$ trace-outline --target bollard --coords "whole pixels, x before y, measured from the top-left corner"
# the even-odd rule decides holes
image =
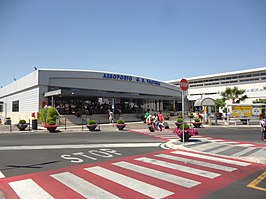
[[[65,119],[65,132],[66,130],[66,117]]]
[[[30,123],[30,118],[29,121],[29,126],[28,130],[30,133],[31,128]]]
[[[100,119],[99,117],[98,122],[99,120],[98,125],[99,128],[98,128],[100,132]]]
[[[83,116],[81,120],[82,126],[82,132],[83,130]]]

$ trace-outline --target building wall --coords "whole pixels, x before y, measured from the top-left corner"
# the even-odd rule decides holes
[[[149,81],[154,81],[145,77],[140,77],[118,73],[114,75],[119,75],[124,77],[127,76],[133,79],[131,81],[118,78],[119,79],[109,78],[105,78],[104,75],[107,76],[114,73],[103,72],[85,71],[63,71],[57,70],[53,71],[49,70],[41,70],[40,73],[40,82],[39,80],[40,85],[48,85],[56,87],[81,88],[79,89],[90,89],[107,91],[126,92],[148,94],[155,95],[176,96],[180,96],[180,89],[173,85],[168,84],[160,81],[155,80],[154,84],[149,83]],[[161,85],[156,84],[157,82]],[[139,81],[136,80],[139,78]],[[144,83],[141,82],[144,80]]]
[[[89,71],[63,70],[43,69],[39,69],[25,76],[9,85],[0,89],[0,101],[4,103],[4,111],[0,114],[1,118],[11,117],[12,123],[17,123],[21,119],[25,119],[28,121],[31,117],[31,113],[40,111],[42,102],[47,102],[47,98],[44,98],[44,93],[49,91],[49,87],[73,88],[82,89],[88,89],[112,92],[121,92],[137,94],[142,94],[169,97],[171,100],[180,98],[181,93],[179,88],[170,84],[156,80],[149,79],[145,77],[132,76],[132,75],[105,72]],[[19,112],[12,112],[12,101],[19,101]],[[151,102],[150,106],[155,106]]]
[[[31,117],[31,113],[34,112],[38,112],[39,108],[39,89],[40,88],[37,87],[25,90],[24,90],[8,96],[1,99],[1,101],[4,101],[4,109],[2,113],[0,113],[3,117],[11,117],[12,123],[16,123],[21,119],[26,119],[27,121],[32,118]],[[19,101],[19,112],[12,112],[12,102],[15,101]]]
[[[224,73],[203,76],[190,78],[187,78],[190,84],[187,97],[190,102],[197,100],[197,99],[209,97],[213,99],[221,98],[220,93],[228,87],[232,88],[237,87],[246,91],[245,94],[249,97],[243,103],[250,103],[254,100],[262,98],[266,98],[266,66],[261,68],[253,69]],[[173,80],[167,82],[172,83],[178,86],[180,81],[181,80]],[[231,101],[227,103],[232,103]]]

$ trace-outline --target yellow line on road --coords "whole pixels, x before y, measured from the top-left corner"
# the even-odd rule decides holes
[[[258,177],[246,186],[252,188],[257,189],[262,191],[266,191],[266,188],[264,188],[257,186],[260,182],[266,178],[266,171],[263,173]]]

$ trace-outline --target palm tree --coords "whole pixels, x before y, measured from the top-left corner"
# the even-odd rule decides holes
[[[240,101],[243,101],[248,98],[247,95],[243,95],[245,92],[246,91],[238,88],[239,87],[236,87],[232,88],[225,88],[227,89],[223,92],[221,92],[221,96],[223,97],[223,100],[232,100],[233,105],[235,103],[240,103]]]

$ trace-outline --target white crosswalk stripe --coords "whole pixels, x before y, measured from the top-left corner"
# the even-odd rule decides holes
[[[261,149],[247,156],[248,157],[266,157],[266,151],[263,149]]]
[[[183,151],[174,151],[171,153],[177,154],[193,157],[195,157],[203,159],[212,160],[225,163],[241,166],[249,166],[250,164],[251,163],[242,162],[234,160],[226,159],[218,157],[216,157],[205,155],[193,153],[191,153]]]
[[[65,172],[61,173],[52,175],[51,176],[65,185],[75,191],[81,195],[86,198],[93,198],[98,199],[107,198],[114,199],[118,199],[120,198],[98,187],[71,173],[67,172]]]
[[[31,179],[27,179],[18,181],[8,183],[21,199],[37,199],[35,198],[42,199],[54,199],[53,197],[46,192],[37,184]]]
[[[211,149],[216,147],[219,146],[218,143],[212,142],[210,143],[209,143],[193,146],[193,148],[194,150],[203,151]]]
[[[125,198],[116,191],[110,190],[110,184],[107,186],[104,182],[114,183],[124,189],[130,189],[138,194],[142,194],[151,198],[159,198],[170,197],[174,195],[175,189],[182,190],[186,190],[199,187],[207,181],[209,182],[217,178],[227,174],[227,176],[241,167],[245,167],[251,165],[250,163],[214,156],[178,150],[165,153],[158,153],[145,156],[118,161],[114,161],[100,165],[75,168],[73,174],[71,169],[64,172],[61,170],[57,173],[49,174],[53,181],[52,183],[61,183],[60,190],[54,189],[53,191],[65,191],[64,186],[68,188],[66,192],[78,194],[85,198],[106,199],[114,199]],[[21,199],[55,199],[50,186],[44,185],[50,182],[38,180],[37,183],[33,180],[39,177],[35,176],[34,177],[7,183]],[[99,177],[97,184],[94,184],[94,179],[90,177],[93,174]],[[161,186],[163,181],[168,185]],[[82,176],[79,172],[79,169],[83,171]],[[262,151],[257,152],[262,154]],[[88,174],[85,179],[85,174]],[[231,165],[236,165],[235,167]],[[86,171],[84,175],[84,170]]]
[[[213,150],[209,151],[212,153],[217,153],[222,152],[226,150],[231,149],[235,147],[234,145],[228,145],[224,146],[224,147]]]
[[[141,166],[134,164],[126,162],[116,162],[118,163],[113,163],[113,165],[119,166],[119,167],[134,171],[142,174],[156,178],[162,180],[182,186],[188,188],[190,188],[198,185],[202,183],[197,181],[196,181],[181,177],[170,174],[152,169]]]
[[[110,170],[98,166],[94,166],[96,167],[85,168],[85,170],[100,176],[107,179],[115,182],[119,184],[127,187],[131,189],[141,193],[147,196],[154,198],[161,198],[169,196],[173,194],[175,194],[174,193],[164,189],[146,183],[129,177]]]
[[[186,163],[197,165],[204,167],[212,168],[214,169],[230,172],[237,170],[236,168],[225,166],[220,165],[212,163],[205,162],[201,161],[194,160],[186,158],[179,157],[165,154],[159,154],[154,156],[158,157],[165,158],[167,159],[179,161]]]
[[[233,154],[233,155],[231,156],[238,157],[251,151],[255,149],[257,147],[251,147],[247,148],[238,152]]]
[[[173,169],[184,172],[200,176],[212,179],[217,177],[221,175],[221,174],[216,173],[212,172],[205,171],[200,169],[197,169],[181,165],[158,160],[150,158],[143,157],[141,158],[134,159],[136,160],[152,164],[159,166],[165,167],[168,168]]]

